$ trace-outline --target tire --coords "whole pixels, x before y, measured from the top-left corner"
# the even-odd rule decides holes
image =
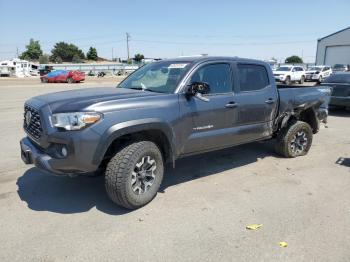
[[[149,141],[140,141],[128,145],[115,154],[115,156],[108,162],[105,174],[105,185],[106,191],[111,200],[117,204],[128,209],[136,209],[145,205],[151,201],[156,195],[163,179],[164,168],[162,155],[157,145]],[[144,184],[141,183],[143,178]]]
[[[69,84],[74,83],[74,80],[72,78],[68,78],[67,81],[67,83],[71,83]]]
[[[305,80],[305,78],[306,77],[302,76],[299,82],[301,83],[299,84],[303,84]]]
[[[48,79],[46,78],[42,78],[41,81],[43,83],[48,83]]]
[[[276,153],[277,153],[287,158],[292,158],[305,155],[307,154],[312,144],[313,134],[312,130],[309,124],[301,121],[294,121],[286,127],[281,130],[277,137],[277,142],[275,147]]]
[[[291,82],[290,76],[287,76],[285,81],[285,85],[289,85],[288,86],[292,83]]]

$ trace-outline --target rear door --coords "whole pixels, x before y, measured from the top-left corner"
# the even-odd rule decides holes
[[[277,112],[278,96],[277,90],[275,84],[270,82],[271,77],[268,70],[264,64],[238,63],[235,70],[238,76],[236,85],[237,89],[234,95],[234,101],[237,105],[238,117],[236,125],[240,127],[236,136],[239,143],[261,139],[262,138],[271,136],[273,131],[273,121]]]

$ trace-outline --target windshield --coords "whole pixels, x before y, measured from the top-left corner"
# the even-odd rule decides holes
[[[345,67],[345,65],[339,64],[335,64],[333,68],[338,69],[346,68]]]
[[[318,71],[322,70],[322,67],[312,67],[308,68],[308,71]]]
[[[279,69],[278,67],[276,71],[290,71],[291,69],[291,67],[279,67]]]
[[[142,67],[136,71],[117,86],[123,88],[135,89],[155,92],[164,93],[173,93],[175,90],[179,82],[182,78],[189,68],[190,62],[161,61],[149,64]]]

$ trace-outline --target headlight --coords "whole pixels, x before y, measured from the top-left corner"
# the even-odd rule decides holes
[[[95,112],[74,112],[70,113],[63,113],[53,114],[52,118],[52,123],[54,127],[61,128],[67,130],[78,130],[93,124],[97,122],[102,118],[102,114]]]

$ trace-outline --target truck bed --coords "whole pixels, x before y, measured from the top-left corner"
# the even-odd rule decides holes
[[[295,86],[277,85],[280,101],[279,114],[285,112],[289,112],[298,107],[306,108],[318,105],[323,108],[327,108],[328,106],[330,96],[331,88],[327,86]]]

